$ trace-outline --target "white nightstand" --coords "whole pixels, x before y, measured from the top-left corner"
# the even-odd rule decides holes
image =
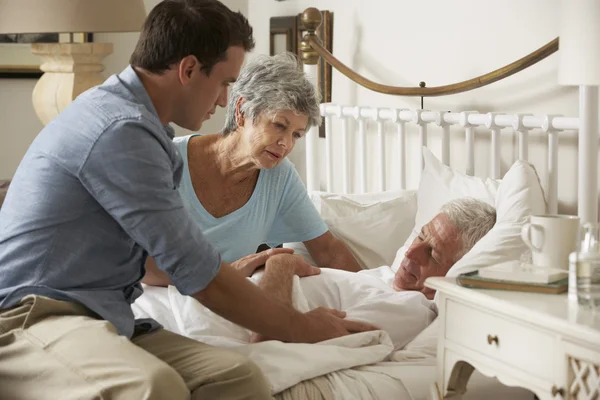
[[[568,302],[566,295],[548,295],[544,294],[464,288],[456,284],[454,278],[429,278],[424,285],[437,290],[440,322],[440,332],[438,344],[438,360],[437,383],[432,389],[432,398],[461,398],[473,369],[477,369],[482,374],[496,378],[506,385],[523,387],[532,391],[542,400],[555,399],[600,400],[600,311],[594,314]]]

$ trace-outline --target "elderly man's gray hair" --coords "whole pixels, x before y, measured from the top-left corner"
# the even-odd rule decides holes
[[[461,235],[462,248],[456,259],[456,262],[469,251],[475,244],[478,241],[490,231],[495,224],[496,220],[496,209],[483,201],[472,198],[459,198],[451,201],[442,206],[440,212],[446,214],[453,225]]]
[[[241,109],[243,116],[253,122],[263,113],[272,117],[277,111],[291,111],[299,115],[308,115],[308,122],[307,131],[310,127],[320,125],[319,94],[313,85],[299,67],[296,57],[291,53],[283,53],[274,56],[258,55],[243,68],[238,78],[232,87],[226,114],[225,126],[222,131],[223,136],[235,131],[238,127],[236,120],[236,105],[240,97],[244,99]]]

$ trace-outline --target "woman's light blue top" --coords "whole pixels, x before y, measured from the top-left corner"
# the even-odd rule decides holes
[[[304,185],[291,162],[285,158],[278,166],[271,169],[261,169],[255,189],[247,203],[240,208],[225,216],[216,218],[207,212],[195,194],[189,171],[187,148],[190,138],[197,135],[174,137],[174,143],[178,149],[184,162],[184,170],[179,190],[185,206],[191,217],[201,228],[204,234],[211,244],[218,249],[224,261],[233,262],[247,255],[255,253],[259,245],[265,243],[272,247],[287,242],[299,242],[313,239],[325,233],[328,229],[310,200]]]

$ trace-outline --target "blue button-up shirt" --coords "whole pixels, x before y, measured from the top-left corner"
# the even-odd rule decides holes
[[[129,67],[120,74],[110,77],[105,83],[82,94],[37,136],[18,167],[0,212],[0,308],[11,307],[26,295],[32,294],[81,303],[116,326],[120,334],[131,337],[134,329],[134,319],[130,304],[142,293],[140,281],[145,272],[144,263],[148,254],[154,257],[160,269],[166,272],[181,293],[192,294],[204,289],[218,272],[221,260],[219,253],[209,244],[198,227],[188,217],[177,189],[182,175],[182,159],[172,142],[173,129],[162,125],[148,94],[134,70]]]

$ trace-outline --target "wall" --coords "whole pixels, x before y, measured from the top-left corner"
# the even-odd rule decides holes
[[[486,73],[514,61],[558,37],[559,0],[505,0],[500,2],[487,0],[458,0],[450,2],[435,0],[369,0],[291,0],[280,2],[272,0],[251,0],[248,15],[257,37],[257,53],[269,53],[269,20],[271,16],[294,15],[311,6],[334,11],[333,53],[336,57],[356,71],[377,82],[401,86],[416,86],[421,80],[432,86],[454,83]],[[562,114],[568,116],[578,116],[577,89],[557,86],[557,73],[558,58],[556,54],[532,68],[482,89],[458,95],[425,99],[425,109],[459,111],[466,110],[514,112],[526,112],[536,114]],[[419,99],[378,94],[359,87],[334,70],[332,101],[343,105],[419,108]],[[573,212],[576,200],[576,140],[572,133],[561,134],[561,150],[559,180],[561,210]],[[535,163],[544,181],[546,160],[546,136],[534,131],[530,134],[530,160]],[[476,138],[476,175],[489,174],[489,135],[482,132]],[[516,158],[516,142],[508,132],[503,131],[502,168],[503,174]],[[452,137],[451,166],[464,168],[463,133],[455,132]],[[439,133],[431,126],[429,141],[431,149],[440,156]],[[394,137],[390,135],[388,145],[388,158],[394,167]],[[294,162],[302,164],[301,154],[296,154]],[[413,188],[417,182],[408,180]],[[416,129],[412,142],[416,144]],[[372,190],[377,179],[372,179]],[[336,152],[334,159],[341,160]],[[341,189],[341,182],[335,188]]]
[[[28,79],[0,79],[0,179],[12,176],[28,147],[42,127],[34,111],[31,100],[31,94],[37,81]],[[139,33],[112,33],[110,34],[94,34],[95,42],[110,42],[114,44],[114,53],[105,59],[105,76],[121,72],[128,64],[129,57],[135,46]],[[220,131],[224,121],[224,114],[223,109],[218,109],[212,119],[204,123],[201,132],[208,133]],[[248,11],[248,0],[221,0],[233,10],[240,11],[246,16]],[[143,0],[147,11],[151,10],[161,0]],[[176,126],[176,135],[182,135],[191,133]]]
[[[516,60],[558,36],[558,14],[559,0],[505,0],[501,2],[488,0],[458,0],[450,2],[438,0],[343,0],[224,0],[226,4],[247,14],[254,29],[257,45],[255,53],[269,53],[269,17],[281,15],[294,15],[311,6],[334,11],[334,54],[347,65],[373,80],[388,84],[413,86],[424,80],[430,86],[452,83],[477,76]],[[534,67],[493,85],[464,94],[425,100],[425,108],[432,109],[544,113],[577,116],[577,89],[561,87],[556,84],[557,55],[553,55]],[[0,80],[0,178],[12,175],[25,151],[41,127],[31,105],[30,97],[35,82],[27,80]],[[360,88],[334,70],[332,98],[334,102],[350,105],[369,105],[385,107],[419,107],[419,100],[382,95]],[[567,132],[561,138],[559,185],[562,210],[572,212],[576,199],[576,138]],[[125,67],[138,34],[97,34],[96,41],[112,41],[115,46],[114,54],[106,59],[106,74],[116,73]],[[488,135],[483,133],[476,138],[476,175],[486,175],[489,171]],[[546,164],[545,136],[532,131],[530,148],[531,160],[538,166]],[[503,134],[502,164],[504,173],[516,157],[515,142],[509,133]],[[454,133],[450,165],[463,168],[462,136]],[[203,132],[216,132],[222,125],[223,113],[221,109],[204,127]],[[434,152],[439,148],[439,136],[432,127],[429,141]],[[292,159],[301,168],[303,163],[300,151]],[[159,0],[144,0],[148,10],[157,4]],[[541,176],[545,180],[545,170],[538,167]],[[392,136],[388,148],[394,149]],[[394,168],[392,153],[388,155]],[[179,128],[178,134],[186,133]]]

